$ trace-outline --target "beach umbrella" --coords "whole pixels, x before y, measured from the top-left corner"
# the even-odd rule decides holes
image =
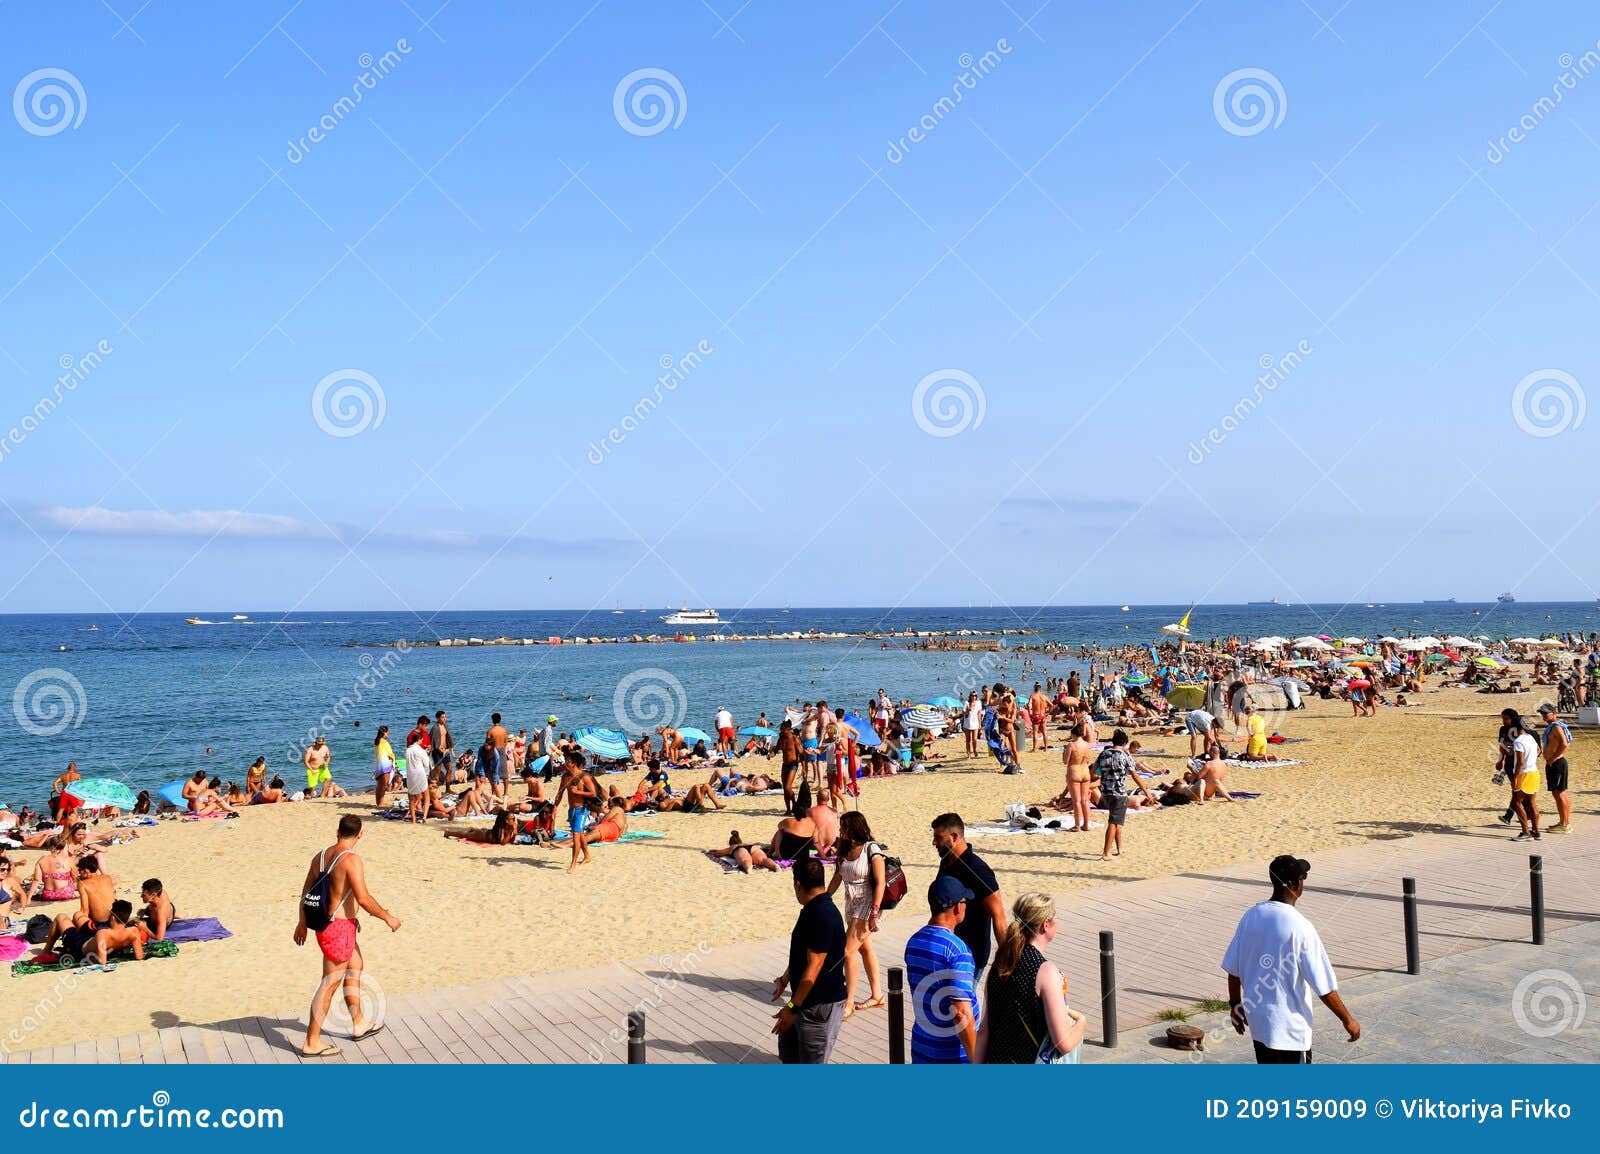
[[[75,797],[83,807],[94,809],[110,806],[126,809],[135,805],[136,795],[127,785],[111,779],[95,778],[76,781],[68,787],[71,796]]]
[[[1372,668],[1376,666],[1376,662],[1366,659],[1349,660],[1346,664],[1353,666],[1365,668]]]
[[[1564,643],[1554,638],[1547,638],[1537,643],[1546,647],[1562,647]]]
[[[1403,641],[1398,644],[1398,648],[1410,652],[1421,652],[1433,647],[1419,639]]]
[[[1420,643],[1430,647],[1437,647],[1443,644],[1442,640],[1430,635],[1415,639]]]
[[[1501,664],[1492,657],[1482,656],[1474,659],[1476,664],[1488,668],[1494,669],[1501,668]]]
[[[1279,636],[1274,635],[1257,639],[1256,644],[1258,646],[1271,647],[1275,648],[1287,644],[1287,639]]]
[[[1294,649],[1317,650],[1331,650],[1332,647],[1319,637],[1313,636],[1304,636],[1295,640],[1292,644]]]
[[[1383,643],[1394,644],[1398,643],[1400,639],[1393,636],[1385,635],[1378,640]]]
[[[956,697],[948,695],[943,695],[934,698],[928,703],[931,707],[942,709],[957,709],[961,707],[963,703]]]
[[[1308,659],[1296,659],[1285,663],[1289,666],[1295,668],[1315,668],[1318,664],[1316,661]]]
[[[175,806],[181,808],[186,807],[187,803],[183,795],[183,790],[187,782],[185,778],[162,785],[158,792],[162,799]]]
[[[599,727],[587,727],[577,730],[574,736],[578,744],[583,748],[605,759],[612,760],[624,760],[630,756],[625,735],[616,731]]]
[[[1346,637],[1342,639],[1344,644],[1350,646],[1358,646],[1366,644],[1366,639],[1358,637]]]
[[[550,758],[547,754],[536,759],[525,767],[529,773],[538,773],[542,771],[549,762]]]
[[[1455,648],[1463,650],[1474,650],[1472,651],[1482,650],[1484,646],[1474,641],[1464,639],[1455,644]]]
[[[934,711],[918,707],[903,711],[901,718],[904,725],[937,733],[942,731],[946,723],[944,718]]]
[[[705,742],[708,746],[715,745],[717,738],[697,728],[690,726],[685,727],[679,727],[678,732],[685,743],[692,747],[698,742]]]
[[[1142,672],[1135,671],[1123,675],[1121,679],[1124,684],[1132,686],[1143,686],[1149,684],[1152,678]]]
[[[869,722],[858,715],[846,712],[841,718],[844,722],[854,728],[857,734],[856,742],[859,747],[866,748],[873,748],[882,744],[882,740]]]
[[[748,726],[737,731],[739,736],[769,737],[774,737],[778,735],[778,731],[770,728],[759,726]]]
[[[1430,655],[1424,659],[1426,663],[1435,664],[1444,663],[1448,663],[1451,659],[1443,654],[1436,653]]]
[[[1204,687],[1197,685],[1187,684],[1176,686],[1166,694],[1166,700],[1175,708],[1188,710],[1202,708],[1204,701]]]

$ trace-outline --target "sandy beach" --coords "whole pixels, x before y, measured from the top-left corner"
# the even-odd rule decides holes
[[[389,994],[729,944],[786,933],[795,911],[787,874],[728,875],[701,853],[737,829],[748,840],[769,838],[780,816],[781,796],[733,799],[723,814],[642,816],[634,828],[660,831],[663,840],[599,847],[594,862],[569,878],[565,850],[464,845],[441,836],[441,827],[371,820],[360,846],[372,890],[404,923],[398,934],[364,918],[362,940],[369,967]],[[1432,830],[1485,826],[1505,804],[1506,790],[1490,783],[1497,712],[1508,705],[1530,712],[1545,689],[1517,696],[1480,695],[1465,689],[1429,689],[1407,707],[1356,720],[1345,702],[1316,700],[1280,720],[1280,733],[1308,741],[1274,747],[1305,764],[1232,769],[1229,787],[1261,792],[1260,800],[1174,809],[1129,818],[1127,855],[1109,864],[1099,861],[1100,833],[976,839],[1009,896],[1028,888],[1063,893],[1113,880],[1155,877],[1257,858],[1269,850],[1302,854]],[[292,943],[298,886],[310,855],[331,841],[339,814],[372,810],[368,797],[252,808],[239,821],[164,822],[104,857],[121,895],[136,902],[143,878],[160,876],[183,916],[217,916],[235,935],[227,941],[184,945],[179,956],[77,977],[64,997],[54,974],[7,979],[7,1031],[29,1010],[37,1028],[3,1040],[10,1050],[267,1012],[301,1019],[320,970],[316,948]],[[971,823],[1000,821],[1009,801],[1041,802],[1062,788],[1059,745],[1049,753],[1024,754],[1025,777],[1001,776],[990,759],[941,758],[939,771],[863,782],[862,808],[880,839],[905,860],[914,896],[888,917],[921,919],[920,890],[936,867],[927,821],[952,808]],[[1574,756],[1578,816],[1592,810],[1590,737],[1578,731]],[[1187,751],[1187,737],[1144,737],[1148,760],[1176,768]]]

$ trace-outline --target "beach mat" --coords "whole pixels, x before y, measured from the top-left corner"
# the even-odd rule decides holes
[[[1252,768],[1272,766],[1277,767],[1305,764],[1303,760],[1297,759],[1281,759],[1274,761],[1246,761],[1238,759],[1224,758],[1223,763],[1231,767],[1240,768]]]
[[[51,972],[86,972],[99,969],[97,965],[76,967],[59,965],[55,954],[37,954],[32,959],[14,962],[11,967],[12,977]],[[144,944],[145,960],[175,957],[179,952],[178,945],[170,941],[152,941]],[[109,953],[107,962],[118,963],[135,960],[131,947]]]
[[[613,842],[592,841],[588,843],[591,848],[608,844],[617,844],[666,838],[666,834],[658,831],[630,829]],[[570,831],[564,830],[559,830],[554,833],[552,840],[559,842],[570,840]]]
[[[222,924],[218,918],[207,918],[175,919],[168,927],[165,941],[181,943],[222,940],[234,936]]]

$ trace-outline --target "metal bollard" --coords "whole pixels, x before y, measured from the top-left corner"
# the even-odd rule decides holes
[[[906,1064],[905,1046],[904,971],[903,967],[888,967],[888,996],[889,1064]]]
[[[1541,855],[1530,855],[1529,861],[1530,871],[1530,896],[1532,927],[1532,943],[1536,945],[1545,945],[1545,919],[1544,880]]]
[[[1411,975],[1419,975],[1421,967],[1416,880],[1406,876],[1402,879],[1403,897],[1403,908],[1406,960],[1406,972]]]
[[[1101,931],[1099,935],[1100,963],[1101,1013],[1103,1027],[1103,1045],[1108,1048],[1116,1048],[1118,1035],[1114,938],[1112,931]]]
[[[628,1037],[627,1060],[628,1064],[646,1064],[645,1019],[645,1012],[636,1010],[628,1013],[627,1017]]]

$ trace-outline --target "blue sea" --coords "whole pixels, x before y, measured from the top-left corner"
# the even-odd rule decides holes
[[[534,730],[553,712],[562,731],[593,724],[637,733],[672,717],[709,731],[714,710],[725,704],[743,727],[763,711],[776,722],[785,704],[822,697],[858,710],[880,686],[897,698],[925,699],[1003,677],[1020,684],[1069,671],[1068,659],[909,651],[905,639],[861,640],[435,648],[376,648],[439,638],[617,636],[673,632],[659,621],[663,609],[589,612],[294,613],[227,609],[197,614],[219,624],[192,626],[174,614],[0,615],[0,693],[11,696],[6,755],[0,762],[0,801],[39,805],[52,778],[72,759],[86,776],[111,778],[148,790],[201,769],[236,781],[259,755],[294,788],[300,780],[297,750],[315,733],[329,740],[336,779],[349,788],[371,785],[371,740],[379,723],[389,724],[396,747],[419,714],[447,709],[462,748],[479,740],[492,712],[501,711],[509,728]],[[1147,643],[1188,607],[1134,607],[766,609],[723,611],[722,632],[1038,629],[1038,636],[1000,638],[1006,646]],[[1457,604],[1354,606],[1201,605],[1190,622],[1196,639],[1237,634],[1485,634],[1495,637],[1600,628],[1600,608],[1591,603]]]

